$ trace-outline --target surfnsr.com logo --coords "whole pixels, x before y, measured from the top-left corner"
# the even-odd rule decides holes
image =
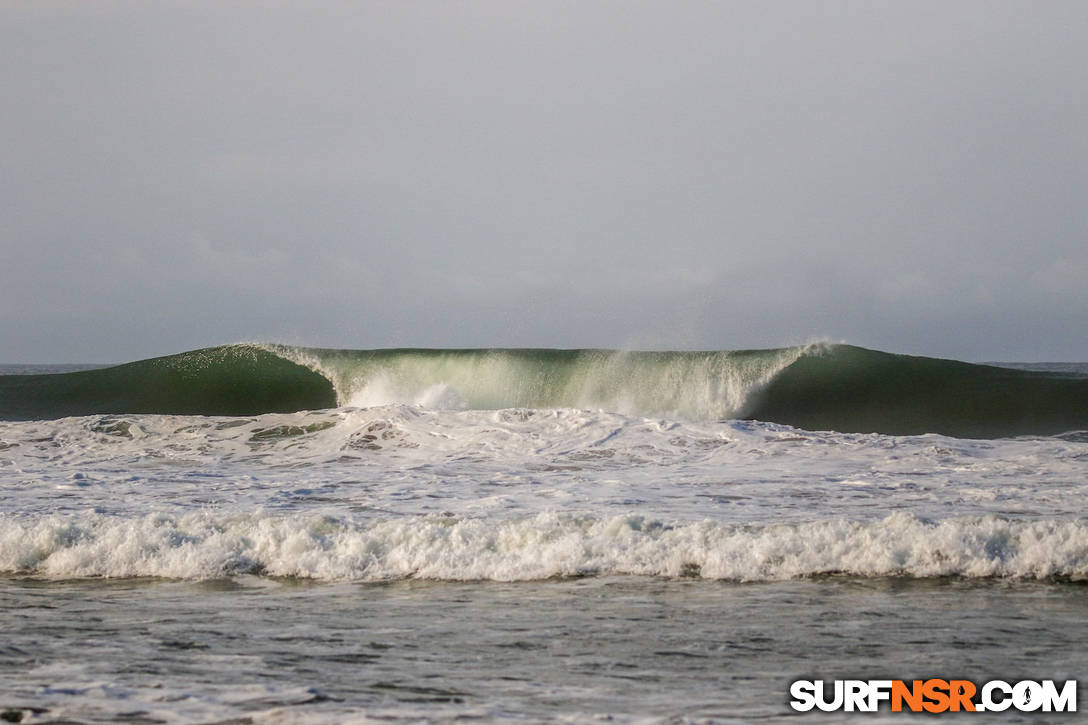
[[[991,680],[979,686],[968,680],[929,679],[908,681],[900,680],[797,680],[790,685],[790,705],[795,711],[806,712],[816,709],[822,711],[877,712],[883,703],[888,703],[892,712],[1001,712],[1011,709],[1023,712],[1077,712],[1077,680],[1069,680],[1059,684],[1052,680],[1010,682]]]

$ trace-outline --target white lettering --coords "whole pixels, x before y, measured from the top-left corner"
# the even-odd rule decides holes
[[[1044,680],[1042,684],[1043,697],[1044,701],[1043,710],[1047,712],[1053,711],[1062,712],[1075,712],[1077,708],[1077,680],[1065,681],[1060,694],[1053,680]]]
[[[984,685],[981,692],[981,699],[985,711],[996,711],[998,712],[1006,710],[1013,704],[1010,696],[1012,693],[1013,689],[1007,682],[999,680],[993,680]],[[998,691],[1004,695],[999,699],[994,700],[993,692]]]
[[[796,711],[805,712],[809,711],[816,705],[815,686],[812,681],[799,680],[792,683],[790,689],[790,694],[794,698],[790,703],[791,707]]]

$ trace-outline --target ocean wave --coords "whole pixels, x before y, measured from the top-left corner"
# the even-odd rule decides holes
[[[282,356],[254,345],[234,345],[207,349],[98,369],[56,374],[0,376],[0,419],[9,420],[51,419],[107,413],[157,413],[183,415],[244,415],[326,408],[336,406],[336,397],[330,382],[323,376]]]
[[[1088,429],[1088,376],[1006,368],[892,354],[850,346],[821,344],[768,350],[683,352],[515,349],[447,350],[332,350],[249,344],[207,349],[108,368],[59,374],[0,376],[0,419],[17,420],[114,413],[147,413],[240,416],[264,413],[405,404],[444,409],[583,409],[694,421],[752,419],[808,429],[905,435],[937,433],[970,438],[1052,435]]]
[[[132,519],[91,513],[34,517],[0,516],[0,572],[58,578],[103,577],[154,577],[204,579],[250,574],[330,580],[377,581],[405,579],[518,581],[565,577],[628,575],[746,581],[766,581],[835,574],[863,577],[984,577],[1088,579],[1088,524],[1070,520],[1011,520],[990,516],[929,521],[901,512],[871,523],[833,519],[794,524],[730,525],[712,521],[667,522],[640,515],[595,516],[547,513],[502,520],[445,516],[413,516],[367,522],[326,516],[224,515],[197,513],[175,516],[155,513]]]

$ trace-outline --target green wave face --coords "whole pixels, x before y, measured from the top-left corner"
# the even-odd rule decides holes
[[[1088,428],[1088,376],[1027,371],[938,359],[891,354],[838,344],[818,353],[800,357],[762,390],[748,417],[813,430],[835,430],[845,432],[875,432],[892,435],[935,433],[968,438],[992,438],[1025,435],[1050,435]]]
[[[485,349],[473,350],[330,350],[268,345],[236,345],[195,351],[102,369],[51,375],[0,376],[0,419],[41,419],[101,413],[138,413],[239,415],[399,403],[445,408],[597,408],[626,414],[704,420],[748,418],[814,430],[894,434],[940,433],[963,437],[998,437],[1030,434],[1047,435],[1088,428],[1088,376],[1027,371],[891,354],[839,344],[751,351],[643,352],[600,350]]]
[[[230,416],[334,407],[337,399],[330,382],[321,375],[262,348],[246,345],[233,345],[195,351],[100,369],[60,374],[0,376],[0,418],[9,420],[54,418],[102,413],[143,413],[213,415]]]

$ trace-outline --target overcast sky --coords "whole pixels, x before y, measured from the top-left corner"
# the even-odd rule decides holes
[[[1088,2],[772,2],[598,1],[122,2],[6,0],[0,14],[0,362],[117,362],[245,339],[326,346],[752,348],[828,339],[894,351],[975,360],[1088,360]]]

